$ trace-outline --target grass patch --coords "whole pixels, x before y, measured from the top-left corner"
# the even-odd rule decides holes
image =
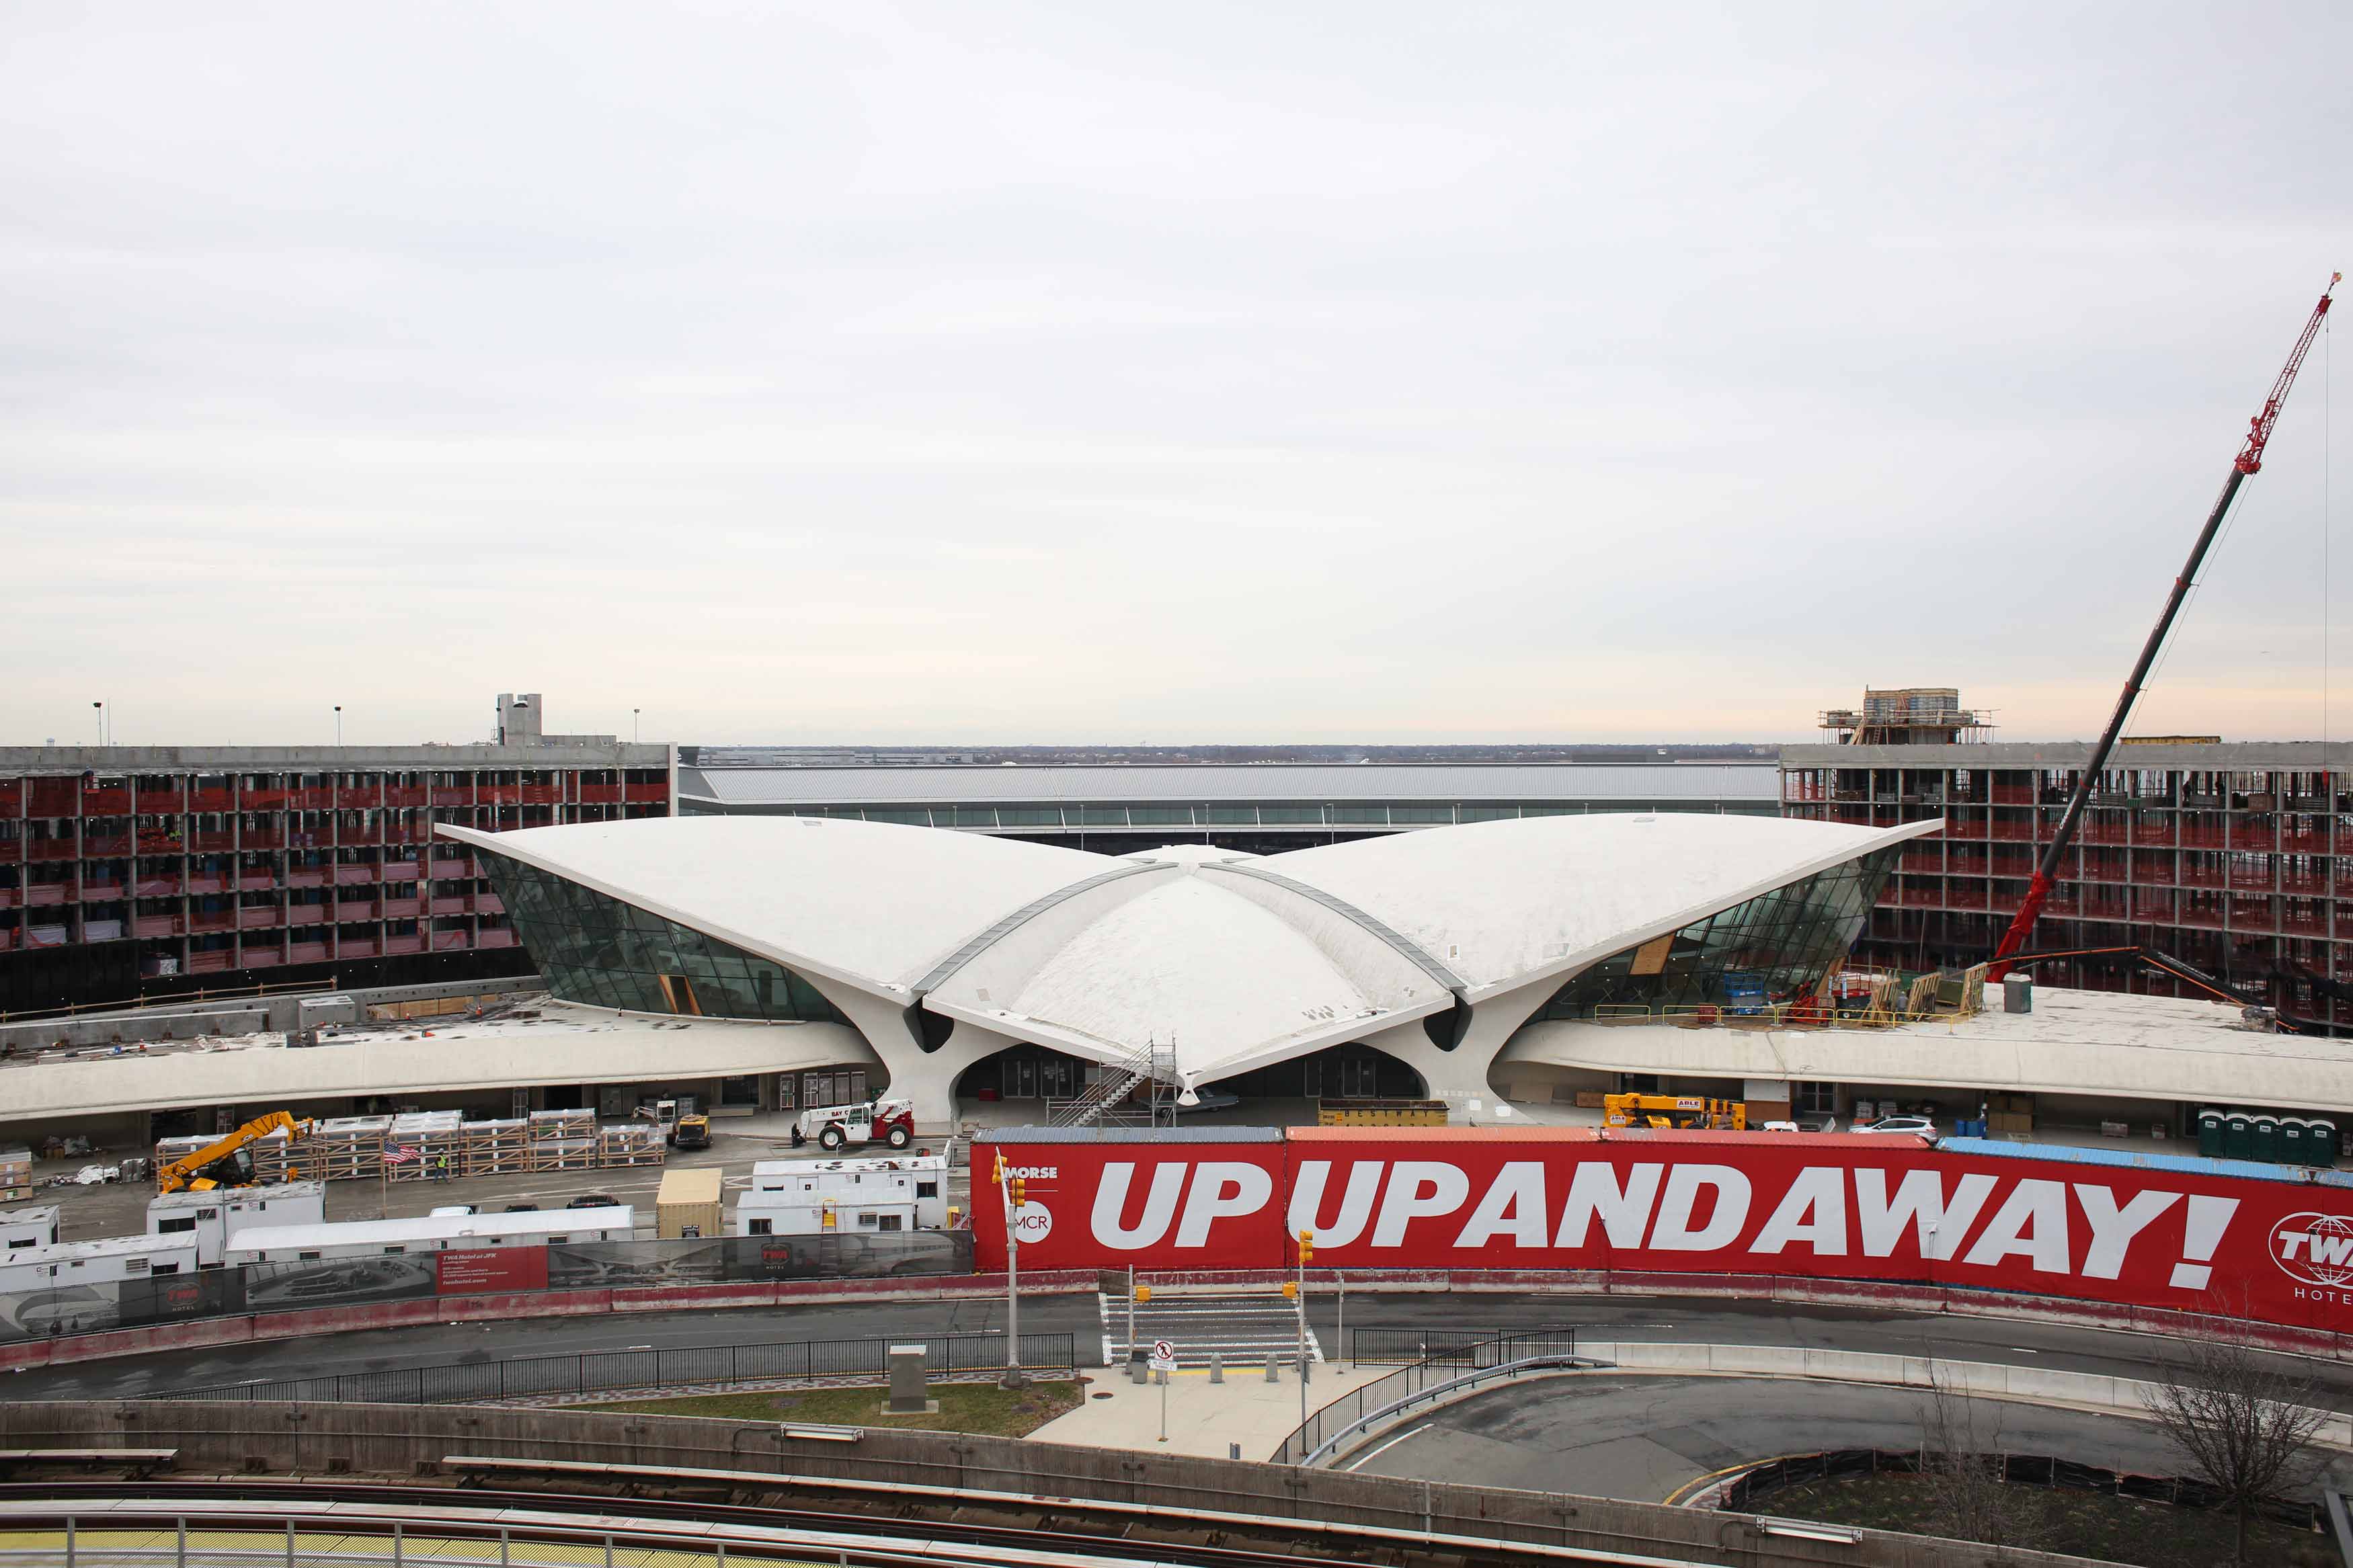
[[[934,1414],[882,1415],[888,1388],[879,1385],[687,1395],[568,1406],[604,1413],[642,1413],[762,1421],[792,1421],[869,1427],[892,1427],[1006,1436],[1021,1436],[1084,1402],[1079,1383],[1035,1382],[1017,1391],[978,1383],[932,1384],[928,1392],[941,1408]]]
[[[2212,1568],[2232,1563],[2234,1523],[2230,1515],[2088,1492],[2029,1488],[2033,1505],[2025,1545],[2039,1551],[2075,1555],[2144,1568]],[[1920,1532],[1928,1510],[1917,1480],[1903,1475],[1880,1475],[1810,1482],[1767,1494],[1751,1504],[1756,1512],[1897,1531]],[[2260,1521],[2251,1524],[2247,1561],[2274,1568],[2335,1568],[2337,1557],[2328,1537]]]

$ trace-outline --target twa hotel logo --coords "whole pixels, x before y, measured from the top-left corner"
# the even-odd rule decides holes
[[[2304,1211],[2283,1218],[2274,1231],[2274,1261],[2284,1272],[2300,1282],[2322,1286],[2338,1286],[2353,1279],[2353,1218]]]

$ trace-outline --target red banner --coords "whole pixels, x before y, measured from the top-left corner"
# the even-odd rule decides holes
[[[1009,1176],[1021,1178],[1025,1200],[1020,1218],[1020,1266],[1034,1268],[1156,1267],[1253,1269],[1270,1268],[1281,1249],[1284,1190],[1284,1145],[1278,1141],[1219,1143],[1089,1142],[1001,1145]],[[1005,1266],[1005,1205],[989,1181],[998,1149],[980,1134],[973,1154],[976,1250],[984,1271]]]
[[[437,1292],[442,1295],[534,1291],[548,1289],[547,1248],[542,1246],[443,1250],[436,1254]]]
[[[2213,1312],[2306,1327],[2353,1330],[2353,1191],[2299,1178],[2274,1180],[2077,1160],[2021,1145],[2016,1156],[1941,1151],[1914,1138],[1873,1135],[1556,1131],[1297,1129],[1283,1143],[981,1143],[973,1168],[987,1173],[998,1154],[1028,1177],[1021,1261],[1026,1268],[1279,1268],[1294,1264],[1296,1233],[1314,1233],[1314,1268],[1621,1270],[1904,1281]],[[984,1194],[974,1204],[979,1268],[1004,1266],[1004,1215]]]

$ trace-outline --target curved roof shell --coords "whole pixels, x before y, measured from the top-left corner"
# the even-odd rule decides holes
[[[446,826],[442,834],[568,879],[815,975],[1024,1038],[1115,1060],[1173,1041],[1181,1076],[1201,1081],[1395,1026],[1499,992],[1527,987],[1715,911],[1939,826],[1932,822],[1883,830],[1793,820],[1694,814],[1592,815],[1503,820],[1254,857],[1185,847],[1124,858],[978,835],[831,818],[673,817],[486,833]]]

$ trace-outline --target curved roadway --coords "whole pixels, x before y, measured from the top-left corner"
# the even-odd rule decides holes
[[[526,1320],[388,1330],[167,1352],[16,1373],[0,1383],[0,1391],[16,1399],[115,1398],[246,1382],[621,1349],[672,1348],[776,1341],[892,1337],[1001,1330],[1006,1313],[1001,1300],[829,1304],[826,1305]],[[2165,1341],[2152,1336],[1991,1319],[1761,1302],[1646,1298],[1468,1294],[1352,1294],[1346,1305],[1347,1326],[1486,1330],[1573,1325],[1600,1339],[1825,1348],[2011,1364],[2139,1378],[2158,1374]],[[1025,1299],[1020,1312],[1024,1332],[1071,1332],[1082,1365],[1100,1359],[1104,1328],[1097,1297],[1087,1295]],[[2353,1366],[2297,1363],[2318,1374],[2313,1402],[2353,1411]],[[1336,1303],[1319,1295],[1311,1299],[1311,1321],[1327,1353],[1335,1349]]]
[[[1471,1396],[1377,1438],[1335,1467],[1361,1473],[1662,1502],[1704,1476],[1782,1456],[1847,1447],[1915,1448],[1929,1397],[1921,1391],[1808,1381],[1594,1373],[1520,1383]],[[2156,1476],[2182,1474],[2186,1462],[2152,1423],[2129,1417],[2005,1401],[1966,1400],[1979,1446],[2000,1451],[2052,1456],[2103,1468]],[[2353,1481],[2353,1454],[2322,1449],[2323,1473],[2339,1488]]]

